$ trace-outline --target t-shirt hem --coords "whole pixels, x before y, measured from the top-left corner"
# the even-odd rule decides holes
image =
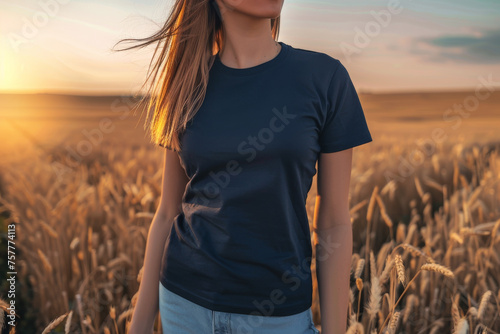
[[[371,135],[367,135],[369,136],[358,137],[356,141],[347,142],[342,144],[335,143],[333,144],[323,144],[321,149],[320,150],[321,153],[331,153],[340,151],[344,150],[365,144],[373,141]]]
[[[250,309],[242,307],[231,306],[216,304],[199,297],[177,286],[170,281],[166,281],[162,279],[160,281],[165,288],[194,303],[203,307],[214,311],[250,315],[263,315],[261,314],[256,314],[253,312],[260,312],[255,308]],[[287,316],[297,314],[303,312],[312,306],[312,302],[310,303],[284,307],[277,305],[270,316]]]

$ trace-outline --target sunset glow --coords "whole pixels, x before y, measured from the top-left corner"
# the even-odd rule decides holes
[[[399,91],[474,88],[478,81],[478,77],[500,72],[500,26],[497,19],[500,15],[500,3],[496,1],[475,1],[469,0],[433,2],[429,0],[416,2],[400,1],[392,8],[384,1],[359,1],[355,3],[340,1],[296,1],[285,1],[282,11],[282,21],[279,39],[295,47],[324,52],[342,61],[349,70],[359,90],[365,92]],[[172,1],[137,1],[117,0],[104,2],[75,0],[45,0],[39,1],[19,0],[14,3],[0,0],[0,92],[59,92],[101,94],[131,92],[143,81],[151,51],[113,53],[110,49],[121,38],[146,36],[157,28],[150,19],[160,24],[164,22]]]

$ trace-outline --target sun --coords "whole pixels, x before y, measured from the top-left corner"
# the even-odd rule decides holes
[[[9,92],[22,90],[22,63],[19,62],[20,56],[16,57],[15,51],[10,47],[9,42],[5,39],[0,39],[0,92]]]

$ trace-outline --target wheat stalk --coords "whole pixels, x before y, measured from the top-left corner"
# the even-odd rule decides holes
[[[452,304],[451,312],[454,328],[457,328],[459,322],[461,317],[459,312],[457,304],[454,301]]]
[[[354,276],[356,279],[360,278],[361,275],[364,268],[365,260],[360,258],[357,264]]]
[[[373,280],[377,273],[376,263],[374,254],[372,250],[370,250],[369,258],[370,262],[370,279]]]
[[[488,290],[483,295],[481,299],[479,308],[478,309],[477,316],[480,320],[484,320],[484,318],[487,308],[489,300],[492,296],[493,295],[492,291]]]
[[[391,333],[395,333],[397,326],[400,315],[400,312],[395,312],[391,318],[389,326],[389,329]]]
[[[416,189],[421,199],[422,198],[424,197],[424,192],[422,188],[421,184],[418,178],[416,177],[414,177],[414,181],[415,183]]]
[[[110,317],[113,321],[115,328],[116,333],[118,333],[118,329],[116,319],[116,311],[114,306],[110,306],[110,310],[109,313]]]
[[[71,327],[71,323],[73,312],[73,310],[70,311],[65,324],[65,334],[69,334],[70,332]]]
[[[404,287],[405,284],[405,270],[402,258],[401,257],[399,254],[396,254],[395,259],[395,264],[397,271],[397,275],[399,280]]]
[[[379,282],[379,278],[375,276],[374,276],[371,282],[370,283],[371,288],[370,291],[370,296],[367,311],[370,316],[370,320],[373,320],[377,314],[380,309],[381,303],[381,286]]]
[[[53,269],[52,264],[51,266],[50,262],[43,252],[42,250],[38,249],[37,251],[40,259],[41,259],[43,265],[46,270],[48,274],[52,273]]]
[[[391,270],[394,266],[395,262],[394,258],[388,256],[385,267],[381,275],[380,276],[380,280],[381,284],[383,284],[390,278],[390,274]]]
[[[429,256],[421,250],[418,248],[413,246],[413,245],[406,243],[404,243],[397,246],[409,251],[412,255],[417,256],[423,257],[425,258],[427,262],[434,263],[436,262]]]
[[[43,331],[42,334],[46,334],[57,327],[63,320],[68,314],[69,313],[66,313],[58,317],[50,323],[49,324]]]
[[[362,291],[363,287],[363,280],[361,278],[357,278],[356,280],[356,284],[358,291]]]
[[[472,306],[472,307],[469,308],[467,312],[475,318],[478,318],[478,312],[477,308]]]
[[[350,325],[346,333],[347,334],[364,334],[364,328],[362,324],[358,322],[354,322],[354,323]]]
[[[118,318],[117,323],[120,324],[123,320],[127,318],[127,317],[132,315],[134,310],[133,309],[129,309],[121,313],[119,317]]]
[[[440,273],[450,278],[454,278],[455,277],[452,271],[446,267],[438,264],[432,263],[433,264],[428,263],[421,266],[421,270],[431,271]]]
[[[469,325],[466,319],[464,318],[462,318],[458,323],[455,333],[456,334],[466,334],[468,333]]]

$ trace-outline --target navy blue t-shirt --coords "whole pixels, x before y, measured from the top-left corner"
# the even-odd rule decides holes
[[[312,304],[312,282],[310,266],[312,247],[306,206],[306,198],[316,171],[316,164],[319,154],[340,151],[372,141],[359,98],[347,71],[340,61],[324,53],[302,49],[280,42],[281,50],[273,59],[253,67],[241,69],[228,67],[221,62],[217,54],[209,73],[209,81],[204,102],[181,137],[181,149],[178,153],[189,180],[182,201],[182,211],[175,218],[164,249],[160,280],[167,289],[201,306],[216,311],[271,316],[291,315],[307,310]]]

